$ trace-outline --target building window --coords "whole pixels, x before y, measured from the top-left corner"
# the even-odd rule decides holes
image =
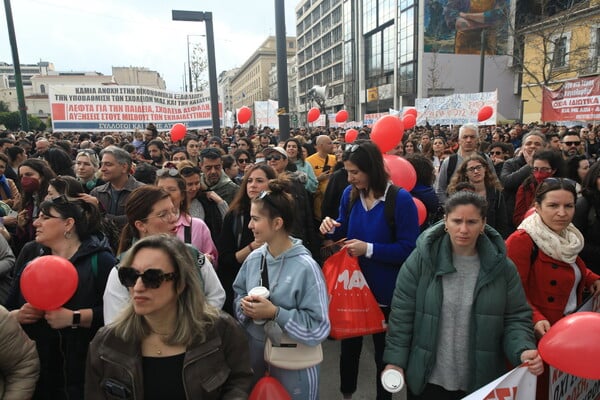
[[[40,87],[40,92],[41,94],[45,94],[46,93],[46,89],[44,84],[41,84]]]
[[[566,35],[561,35],[563,36],[558,36],[551,39],[553,45],[552,60],[552,68],[558,69],[568,67],[569,45],[569,41],[570,37]]]

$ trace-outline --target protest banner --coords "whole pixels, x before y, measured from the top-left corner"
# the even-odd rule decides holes
[[[273,100],[269,100],[265,101],[254,101],[255,118],[255,122],[257,127],[263,127],[267,126],[273,128],[279,128],[279,118],[277,114],[278,106],[278,102]]]
[[[492,92],[454,94],[449,96],[426,98],[417,98],[415,102],[415,107],[417,110],[417,125],[421,126],[427,123],[431,125],[462,125],[468,123],[478,123],[477,118],[479,110],[484,106],[489,106],[493,108],[493,115],[487,120],[480,123],[482,125],[492,125],[496,123],[498,95],[497,90]]]
[[[549,400],[561,400],[565,399],[572,400],[600,400],[600,380],[590,380],[570,375],[555,368],[550,365],[549,370],[550,381],[549,386]],[[578,308],[577,312],[600,312],[600,296],[592,296]]]
[[[370,127],[379,119],[384,116],[390,114],[387,112],[384,112],[380,113],[375,113],[365,114],[363,120],[364,125]]]
[[[521,365],[469,395],[462,400],[535,400],[536,392],[536,386],[537,378],[529,372],[526,365]]]
[[[198,93],[175,93],[157,89],[138,86],[121,86],[117,85],[101,86],[90,86],[50,85],[49,92],[53,131],[131,131],[137,129],[144,129],[148,123],[152,122],[161,131],[169,130],[176,123],[184,123],[188,129],[208,128],[212,126],[210,101]],[[219,114],[222,119],[222,106],[219,102]]]
[[[600,120],[600,77],[591,77],[574,79],[564,82],[557,90],[551,90],[546,87],[543,88],[542,119],[544,122],[567,121],[596,121]]]

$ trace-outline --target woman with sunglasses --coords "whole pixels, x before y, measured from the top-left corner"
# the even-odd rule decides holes
[[[257,243],[265,243],[246,257],[233,285],[235,296],[235,314],[247,332],[249,341],[252,366],[254,373],[254,383],[264,376],[266,370],[283,385],[293,399],[312,400],[318,398],[320,364],[298,370],[288,370],[266,364],[264,357],[264,349],[267,336],[272,340],[282,331],[294,340],[308,346],[317,346],[326,339],[330,329],[328,314],[328,297],[323,276],[319,267],[301,241],[290,236],[293,221],[296,216],[293,197],[284,190],[288,187],[289,181],[276,179],[268,182],[268,191],[264,191],[251,201],[249,226]],[[249,295],[250,290],[258,286],[266,286],[270,292],[268,298]],[[263,320],[270,320],[266,325]]]
[[[234,295],[232,286],[242,264],[252,251],[264,244],[256,239],[248,226],[250,219],[250,208],[252,200],[262,192],[268,189],[268,182],[276,177],[275,171],[269,166],[262,164],[251,165],[247,170],[239,190],[231,204],[223,222],[223,228],[216,242],[219,253],[219,262],[218,275],[226,292],[226,298],[223,309],[233,315],[233,303]]]
[[[514,211],[512,217],[512,221],[515,227],[519,226],[528,210],[533,206],[537,186],[545,179],[551,177],[560,177],[564,176],[564,162],[560,153],[552,150],[544,150],[546,151],[536,152],[532,157],[532,164],[529,176],[525,178],[516,191]]]
[[[85,360],[89,343],[96,332],[104,323],[102,297],[109,273],[116,261],[110,249],[99,233],[100,214],[96,206],[81,200],[61,196],[41,203],[39,217],[32,223],[35,230],[35,240],[25,245],[15,264],[15,277],[7,305],[31,339],[35,340],[41,364],[40,375],[34,399],[50,398],[55,399],[78,399],[83,398]],[[69,260],[77,270],[78,284],[75,294],[60,308],[50,311],[36,309],[24,299],[19,286],[20,277],[27,264],[38,256],[53,255]]]
[[[350,256],[358,257],[358,261],[367,283],[387,319],[397,275],[401,265],[415,247],[417,237],[420,232],[416,207],[409,193],[403,189],[399,189],[396,195],[394,207],[394,225],[392,226],[385,213],[386,195],[391,185],[389,176],[385,169],[382,155],[377,145],[370,141],[357,141],[346,149],[343,158],[350,185],[345,189],[340,201],[339,214],[337,220],[325,216],[320,227],[320,232],[333,240],[347,239],[344,243],[344,247]],[[350,399],[357,388],[359,365],[363,337],[341,340],[340,372],[341,384],[340,389],[344,397]],[[385,341],[385,333],[372,335],[375,351],[375,361],[378,377],[383,370],[384,366],[382,360]],[[377,399],[391,399],[391,394],[385,391],[377,378]]]
[[[449,194],[454,194],[457,190],[457,185],[462,182],[467,182],[473,185],[476,193],[486,199],[487,205],[486,223],[498,231],[503,238],[507,237],[509,233],[507,211],[500,181],[494,173],[485,159],[476,153],[464,159],[453,175],[447,189]]]
[[[119,259],[123,259],[132,245],[140,239],[153,235],[163,233],[176,236],[177,228],[177,222],[180,213],[178,208],[174,207],[173,202],[169,194],[163,189],[153,185],[147,185],[134,190],[127,202],[126,209],[127,223],[123,230],[117,254]],[[209,259],[192,245],[188,245],[188,249],[193,255],[202,282],[205,295],[208,303],[217,308],[221,308],[225,299],[225,292]],[[104,295],[104,316],[107,324],[113,322],[130,301],[129,294],[119,281],[117,268],[113,268],[109,276]]]
[[[237,163],[239,168],[239,172],[238,176],[241,180],[244,177],[246,168],[252,165],[252,159],[251,155],[248,151],[240,149],[238,149],[234,154]]]
[[[167,163],[165,168],[156,171],[156,178],[155,185],[163,189],[169,194],[174,205],[179,211],[179,217],[176,223],[176,234],[178,238],[186,243],[190,244],[203,253],[209,258],[212,264],[216,266],[218,253],[211,236],[211,232],[202,219],[192,217],[189,213],[188,200],[186,194],[186,182],[172,163]]]
[[[98,155],[94,150],[88,149],[78,151],[75,161],[75,173],[77,178],[82,184],[84,186],[85,192],[89,194],[95,187],[105,184],[105,182],[99,178],[99,170],[100,164]]]
[[[533,310],[533,319],[535,335],[539,339],[562,317],[575,311],[582,301],[584,290],[588,289],[593,293],[600,291],[600,276],[589,270],[579,255],[584,246],[584,236],[572,223],[577,197],[574,182],[569,179],[549,177],[540,182],[535,193],[535,212],[523,220],[519,227],[506,241],[507,255],[516,265],[529,303]],[[537,399],[548,399],[548,373],[538,380]]]
[[[123,260],[118,273],[119,280],[132,299],[115,323],[100,330],[90,345],[90,354],[86,368],[85,399],[98,399],[133,398],[138,399],[244,399],[248,396],[252,379],[247,340],[240,326],[229,316],[212,307],[205,297],[194,260],[184,244],[174,237],[165,235],[152,235],[136,242]]]
[[[179,162],[178,169],[180,174],[186,184],[186,199],[189,206],[189,213],[192,217],[202,219],[210,230],[214,242],[222,228],[224,217],[228,210],[228,205],[215,191],[208,191],[202,182],[200,168],[192,165],[190,161]]]

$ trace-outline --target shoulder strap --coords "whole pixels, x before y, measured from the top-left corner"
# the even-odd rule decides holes
[[[386,194],[384,208],[384,212],[385,218],[392,232],[395,237],[395,212],[396,198],[399,191],[401,188],[395,185],[391,185],[388,190]]]
[[[190,217],[190,224],[189,226],[185,226],[184,224],[184,243],[189,244],[191,244],[191,227],[192,221]]]
[[[91,258],[92,270],[94,278],[97,278],[98,274],[98,253],[94,253]]]
[[[269,289],[269,280],[267,267],[266,258],[263,254],[261,257],[261,265],[260,269],[261,275],[261,286],[265,287],[265,288]]]
[[[458,160],[458,156],[456,153],[451,155],[450,156],[448,160],[448,167],[446,173],[446,181],[447,185],[449,183],[456,168]]]

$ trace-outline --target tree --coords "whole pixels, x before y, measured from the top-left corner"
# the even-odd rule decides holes
[[[190,65],[193,79],[194,83],[194,87],[193,91],[198,92],[202,92],[208,87],[208,83],[206,78],[206,74],[208,66],[206,51],[200,43],[194,44],[191,56]],[[192,82],[189,83],[192,85]]]

